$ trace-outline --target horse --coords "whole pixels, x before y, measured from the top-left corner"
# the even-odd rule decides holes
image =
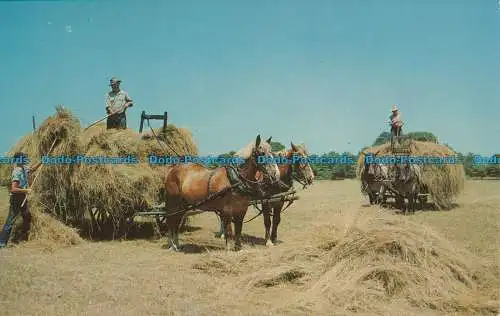
[[[280,176],[279,169],[273,158],[270,144],[261,141],[260,135],[253,141],[236,153],[237,157],[241,158],[244,162],[238,166],[228,165],[214,169],[209,169],[202,165],[194,163],[179,164],[171,165],[165,170],[164,189],[166,224],[170,250],[176,251],[180,249],[178,240],[180,225],[186,215],[191,215],[203,211],[212,211],[219,215],[228,231],[231,227],[231,220],[235,223],[234,247],[236,251],[241,249],[241,235],[243,223],[249,204],[250,198],[254,196],[262,196],[266,194],[262,189],[265,185],[270,185],[279,181]],[[229,250],[229,240],[233,238],[232,234],[226,234],[225,238],[227,250]],[[262,181],[255,181],[257,171],[262,175]],[[265,157],[265,163],[259,162],[259,157]],[[199,210],[190,213],[194,209]]]
[[[285,163],[278,164],[280,176],[281,185],[276,185],[266,192],[272,195],[286,192],[293,187],[293,180],[295,180],[305,187],[312,184],[315,176],[313,171],[307,159],[308,154],[305,148],[299,145],[296,145],[291,142],[291,148],[286,151],[280,152],[273,154],[277,158],[284,158]],[[262,213],[264,218],[265,232],[265,242],[268,247],[277,243],[277,229],[281,219],[281,212],[284,205],[284,201],[276,202],[262,202]],[[225,230],[221,220],[220,230],[218,234],[221,238],[224,236]],[[270,144],[272,137],[265,141]],[[272,231],[271,228],[271,213],[272,215]]]
[[[278,194],[284,192],[293,187],[293,180],[295,180],[305,187],[312,184],[315,177],[312,169],[307,159],[308,155],[306,149],[299,145],[296,145],[291,142],[291,148],[280,156],[286,159],[287,162],[278,165],[280,173],[280,179],[287,187],[274,186],[274,190],[270,190],[270,194]],[[265,232],[265,242],[267,246],[277,245],[277,232],[281,219],[281,213],[284,205],[284,201],[278,201],[276,202],[262,202],[262,211],[264,220]],[[272,231],[271,228],[271,213],[272,215]]]
[[[421,182],[421,171],[420,167],[416,164],[411,164],[408,163],[404,164],[398,164],[394,165],[392,169],[396,176],[392,180],[390,186],[391,190],[395,192],[405,205],[402,205],[403,211],[405,215],[409,212],[413,213],[415,212],[416,204],[422,185]],[[405,197],[409,201],[404,202]]]
[[[362,192],[368,194],[370,203],[371,205],[380,203],[385,201],[385,196],[386,186],[384,182],[389,179],[388,170],[389,170],[387,165],[371,163],[365,162],[361,175],[362,187]]]

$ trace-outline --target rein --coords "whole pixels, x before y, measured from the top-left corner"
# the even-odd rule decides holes
[[[213,170],[209,175],[207,186],[207,192],[208,196],[202,200],[188,206],[188,207],[173,213],[166,214],[163,216],[169,217],[186,212],[193,210],[208,202],[221,198],[229,192],[234,190],[238,193],[244,195],[251,195],[256,190],[253,186],[261,184],[257,181],[253,181],[247,178],[241,174],[242,168],[238,166],[229,165],[224,167],[227,173],[227,177],[230,183],[233,182],[231,185],[221,190],[214,193],[210,194],[210,186],[211,180],[215,173]]]
[[[290,170],[290,177],[294,180],[300,183],[303,187],[303,189],[306,189],[308,185],[302,178],[297,176],[296,173],[298,173],[296,169],[298,167],[294,164],[293,164]],[[255,207],[259,212],[259,213],[250,219],[244,222],[245,223],[246,223],[250,222],[258,217],[263,214],[263,208],[259,208],[258,205],[257,201],[260,201],[258,200],[254,200],[251,205]],[[289,200],[287,204],[284,208],[281,209],[281,214],[282,214],[293,204],[294,200]],[[280,183],[282,183],[287,189],[285,192],[291,189],[291,187],[285,184],[284,184],[280,179]],[[273,215],[271,211],[269,215]]]

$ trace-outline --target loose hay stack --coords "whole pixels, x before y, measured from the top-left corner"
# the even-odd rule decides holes
[[[78,216],[74,212],[76,202],[71,185],[71,178],[75,170],[79,166],[72,164],[51,164],[44,165],[34,187],[35,193],[41,204],[45,206],[47,212],[51,213],[65,223],[69,224],[74,222],[73,219]],[[77,156],[81,151],[81,146],[79,138],[81,131],[81,127],[78,119],[67,109],[61,106],[56,108],[56,115],[48,118],[40,125],[35,134],[38,146],[38,158],[45,155],[53,157],[66,156]],[[49,151],[53,143],[55,144],[51,152]]]
[[[112,225],[112,231],[114,235],[123,233],[128,219],[136,212],[144,209],[160,200],[160,193],[163,186],[163,174],[161,169],[147,163],[148,155],[180,155],[197,154],[197,149],[190,134],[183,129],[178,129],[171,124],[167,134],[167,142],[174,145],[164,146],[149,135],[144,136],[130,129],[122,130],[106,130],[104,126],[95,126],[82,133],[81,142],[85,146],[84,154],[89,157],[103,156],[110,157],[121,157],[132,156],[143,163],[124,165],[103,164],[85,165],[80,165],[72,178],[72,186],[79,200],[87,202],[78,204],[78,214],[90,214],[91,208],[96,208],[100,218]]]
[[[45,165],[34,186],[34,191],[30,196],[30,206],[34,200],[44,212],[50,213],[64,223],[80,228],[87,228],[91,208],[96,208],[101,231],[95,229],[90,233],[98,233],[115,237],[122,236],[126,233],[126,221],[134,212],[142,210],[153,203],[160,202],[159,193],[163,185],[161,168],[156,168],[147,163],[147,158],[150,154],[165,155],[196,155],[198,151],[191,136],[187,130],[170,125],[165,140],[169,145],[170,151],[164,149],[158,141],[129,129],[123,130],[106,130],[104,123],[85,130],[81,128],[79,121],[72,113],[62,107],[58,107],[56,114],[45,120],[34,134],[27,135],[10,150],[9,155],[20,149],[28,153],[31,161],[38,162],[41,156],[46,155],[53,142],[57,140],[50,156],[124,157],[129,156],[134,157],[141,163],[123,164],[113,164],[93,163]],[[13,165],[7,165],[0,175],[6,183],[10,183],[10,174]]]
[[[396,218],[384,212],[375,212],[364,209],[335,217],[335,230],[328,226],[316,231],[314,238],[318,240],[318,250],[315,257],[323,261],[322,270],[318,272],[319,278],[284,310],[281,310],[275,314],[294,314],[300,310],[300,314],[334,314],[387,315],[434,315],[489,315],[495,313],[496,307],[491,294],[500,280],[491,263],[485,261],[466,250],[450,242],[424,224],[411,221],[406,218]]]
[[[189,130],[185,128],[181,128],[177,127],[173,124],[168,124],[165,133],[163,133],[162,129],[153,129],[153,131],[147,132],[142,135],[142,139],[144,140],[149,152],[154,155],[168,155],[172,156],[181,155],[198,155],[198,150],[195,142]],[[155,139],[155,135],[159,138],[160,142]]]
[[[441,209],[445,208],[449,208],[452,204],[453,199],[463,191],[465,178],[465,172],[462,164],[453,164],[431,165],[430,164],[422,165],[422,182],[426,187],[436,206]],[[410,151],[409,155],[414,156],[443,157],[457,156],[457,154],[448,147],[436,143],[417,141],[410,142]],[[377,157],[391,156],[391,147],[390,142],[379,146],[368,148],[359,155],[357,167],[357,174],[358,178],[361,176],[364,165],[365,154],[372,154]]]

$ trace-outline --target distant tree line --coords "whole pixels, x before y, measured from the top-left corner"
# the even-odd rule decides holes
[[[355,153],[345,152],[341,153],[333,151],[322,154],[311,154],[310,157],[315,160],[318,157],[326,158],[347,156],[352,159],[353,164],[311,164],[317,180],[327,180],[348,179],[356,177],[356,165],[359,155],[366,147]],[[500,178],[500,165],[496,164],[482,165],[474,164],[473,160],[474,154],[470,152],[466,154],[457,153],[459,160],[464,166],[465,173],[469,177],[493,177]],[[424,141],[438,143],[438,139],[432,132],[410,132],[405,135],[410,139],[420,141]],[[388,132],[382,132],[373,142],[372,146],[376,146],[384,144],[390,141],[392,135]],[[279,142],[274,141],[270,143],[273,151],[280,151],[287,147]],[[233,151],[220,155],[220,157],[233,157],[236,152]],[[448,147],[453,150],[448,144],[442,144]],[[496,156],[500,159],[500,153]],[[217,167],[217,165],[211,165],[211,167]]]

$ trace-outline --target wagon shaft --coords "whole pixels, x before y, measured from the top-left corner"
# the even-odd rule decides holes
[[[285,201],[294,201],[299,199],[299,196],[293,196],[289,197],[278,197],[266,199],[258,200],[254,200],[249,203],[249,205],[252,205],[264,203],[287,202]]]

